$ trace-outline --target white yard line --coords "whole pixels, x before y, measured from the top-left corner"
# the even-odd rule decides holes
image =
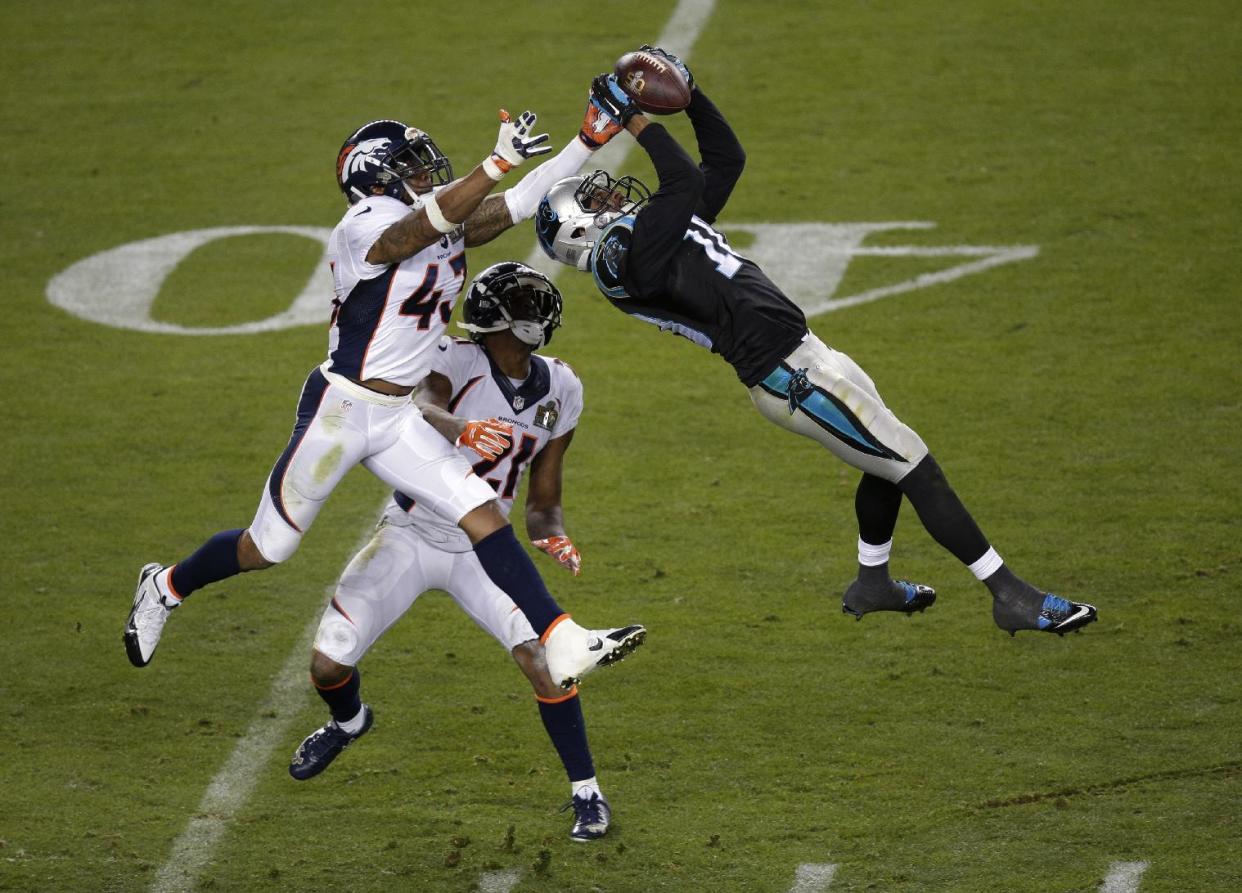
[[[806,863],[798,866],[795,876],[795,882],[788,893],[820,893],[828,888],[834,878],[837,868],[836,863]]]
[[[287,739],[291,722],[304,701],[308,690],[306,679],[309,655],[320,617],[316,613],[275,678],[265,708],[276,717],[259,715],[210,783],[194,817],[173,844],[170,853],[156,873],[151,889],[155,893],[193,890],[203,869],[213,860],[216,848],[233,817],[245,806],[273,751]],[[715,0],[680,0],[656,44],[687,59],[705,23],[715,8]],[[623,162],[632,141],[615,140],[595,155],[600,165],[614,169]],[[500,872],[484,876],[496,884],[486,889],[504,893],[517,882],[510,872]],[[361,548],[372,536],[369,527],[354,551]],[[541,261],[547,259],[537,245],[533,252]]]
[[[274,680],[266,702],[227,760],[210,783],[189,825],[174,842],[168,857],[155,876],[151,889],[155,893],[176,893],[193,890],[202,871],[213,859],[215,850],[229,823],[245,805],[276,748],[290,745],[289,732],[292,721],[305,702],[310,690],[308,679],[310,652],[322,612],[316,612]],[[352,551],[351,555],[365,546],[373,534],[369,526]],[[328,589],[324,604],[331,599],[333,586]],[[379,510],[388,503],[386,497]]]
[[[1100,887],[1100,893],[1137,893],[1142,876],[1146,869],[1150,866],[1150,862],[1144,861],[1130,862],[1118,861],[1111,864],[1109,873]]]
[[[521,880],[523,872],[519,869],[487,872],[481,875],[478,883],[479,893],[508,893]]]

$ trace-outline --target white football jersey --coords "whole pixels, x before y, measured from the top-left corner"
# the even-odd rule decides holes
[[[531,356],[531,373],[524,382],[514,382],[493,365],[487,353],[473,341],[444,337],[435,351],[432,370],[446,377],[451,385],[450,412],[464,419],[498,418],[514,426],[510,447],[499,460],[485,460],[466,446],[458,449],[471,463],[476,474],[492,486],[507,517],[527,467],[549,441],[574,429],[582,409],[582,384],[571,368],[558,358],[536,355]],[[423,538],[445,551],[464,552],[473,548],[464,532],[403,494],[395,493],[384,514],[389,523],[412,526]]]
[[[327,250],[335,287],[329,338],[330,370],[358,381],[380,379],[402,386],[414,386],[425,376],[466,277],[465,243],[462,227],[396,265],[367,263],[366,255],[385,230],[413,209],[399,200],[383,195],[368,197],[353,205],[331,233]]]

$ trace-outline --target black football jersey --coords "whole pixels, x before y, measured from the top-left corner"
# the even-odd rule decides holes
[[[637,140],[653,159],[660,186],[648,204],[637,212],[622,274],[625,296],[609,298],[613,305],[630,315],[680,335],[719,354],[732,365],[745,386],[756,385],[796,347],[807,332],[805,315],[753,262],[736,253],[712,224],[727,199],[744,165],[744,154],[728,124],[707,98],[696,89],[689,111],[704,162],[698,166],[662,125],[652,123],[645,128]]]

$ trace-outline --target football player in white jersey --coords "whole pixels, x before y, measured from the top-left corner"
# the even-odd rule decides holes
[[[361,702],[356,665],[377,639],[428,589],[444,590],[479,625],[512,654],[534,688],[541,718],[571,782],[575,822],[570,836],[576,841],[602,837],[610,820],[609,805],[598,787],[576,686],[567,693],[550,677],[534,630],[507,595],[488,578],[463,530],[414,497],[397,491],[384,511],[373,538],[349,563],[322,618],[312,654],[311,679],[334,718],[304,740],[295,753],[289,770],[294,779],[305,780],[322,772],[343,749],[372,726],[372,709]],[[561,319],[562,295],[548,278],[522,263],[502,262],[486,269],[474,279],[464,300],[463,319],[471,340],[443,338],[415,398],[426,420],[450,443],[459,443],[471,420],[485,420],[494,433],[458,451],[493,491],[507,516],[528,467],[531,478],[525,505],[526,528],[533,542],[576,576],[582,561],[564,526],[562,514],[562,464],[582,408],[582,385],[568,365],[555,358],[532,353],[549,342]],[[344,726],[357,717],[357,731],[351,734]]]
[[[290,558],[331,492],[347,471],[360,463],[386,483],[465,532],[487,575],[514,600],[543,641],[550,673],[568,688],[587,672],[633,650],[646,632],[639,626],[593,632],[570,621],[548,592],[529,557],[519,544],[492,490],[421,415],[409,396],[426,374],[466,274],[465,247],[488,241],[507,228],[532,215],[543,193],[557,177],[576,171],[594,151],[620,129],[589,99],[581,132],[559,154],[503,194],[487,197],[496,182],[525,160],[549,152],[546,135],[532,135],[536,115],[526,111],[514,122],[504,110],[494,151],[463,178],[454,180],[450,163],[426,132],[393,120],[366,123],[346,139],[336,159],[337,182],[350,206],[330,237],[328,253],[336,291],[330,307],[329,358],[306,378],[291,439],[271,472],[250,528],[218,532],[187,558],[167,567],[154,563],[143,566],[123,637],[130,662],[141,667],[150,662],[170,612],[196,589],[243,572],[266,568]],[[488,426],[470,425],[458,439],[468,447],[489,438]]]

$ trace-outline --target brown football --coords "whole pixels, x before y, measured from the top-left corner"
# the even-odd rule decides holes
[[[649,52],[641,50],[625,54],[617,61],[614,71],[620,85],[644,112],[658,115],[675,113],[686,108],[690,101],[691,95],[689,85],[676,66],[660,56]]]

